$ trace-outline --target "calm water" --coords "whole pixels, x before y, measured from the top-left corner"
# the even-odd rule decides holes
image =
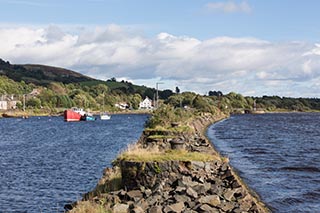
[[[320,113],[305,113],[297,114],[291,113],[289,114],[238,115],[237,115],[211,126],[208,130],[208,135],[215,146],[222,154],[228,156],[233,167],[237,169],[240,175],[250,187],[259,194],[263,201],[269,205],[273,212],[320,212]]]
[[[59,212],[63,211],[63,205],[80,199],[82,194],[94,188],[102,174],[103,169],[110,166],[111,161],[115,158],[120,151],[126,148],[127,144],[136,142],[142,132],[144,123],[148,117],[147,115],[113,115],[111,120],[104,121],[98,120],[94,122],[82,122],[70,123],[64,122],[62,117],[33,117],[26,120],[18,119],[0,119],[0,212]]]

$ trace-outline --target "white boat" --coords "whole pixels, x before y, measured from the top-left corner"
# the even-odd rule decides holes
[[[111,119],[111,115],[110,115],[106,112],[101,112],[100,115],[100,119],[103,120],[107,120]],[[105,95],[103,92],[103,110],[104,108],[104,103]]]
[[[107,120],[111,119],[111,115],[107,114],[108,113],[104,112],[100,114],[100,119],[103,120]]]

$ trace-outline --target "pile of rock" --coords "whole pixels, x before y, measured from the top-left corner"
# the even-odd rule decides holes
[[[175,161],[157,162],[135,162],[123,161],[121,166],[123,183],[124,188],[120,190],[111,192],[105,197],[108,204],[109,205],[105,207],[113,212],[148,212],[152,213],[169,212],[267,212],[263,205],[256,200],[242,185],[235,177],[228,163],[220,161],[200,162],[195,161],[187,162]]]

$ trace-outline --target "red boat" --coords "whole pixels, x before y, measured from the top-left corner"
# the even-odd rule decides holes
[[[76,121],[80,121],[82,116],[84,116],[85,112],[86,111],[82,111],[84,110],[80,108],[74,108],[66,110],[64,112],[64,120],[68,122]]]

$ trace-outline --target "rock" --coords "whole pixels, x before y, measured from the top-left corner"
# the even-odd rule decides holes
[[[207,190],[206,189],[204,185],[205,184],[200,184],[202,185],[198,185],[192,188],[199,194],[197,195],[205,195]]]
[[[237,188],[232,190],[230,189],[226,191],[228,192],[225,192],[223,196],[224,196],[225,199],[229,201],[234,201],[238,199],[236,198],[242,197],[243,192],[241,191],[244,191],[240,188]]]
[[[144,193],[146,197],[149,197],[152,193],[153,192],[149,189],[146,189]]]
[[[223,197],[227,200],[229,201],[233,201],[234,199],[234,191],[232,190],[228,190],[228,191],[224,193]]]
[[[192,198],[198,198],[198,193],[190,187],[189,187],[186,192],[188,196],[190,196]]]
[[[180,194],[185,193],[186,189],[186,187],[183,187],[179,186],[175,189],[175,193],[176,192]]]
[[[221,204],[220,203],[219,208],[220,208],[224,211],[226,212],[229,211],[229,212],[236,207],[235,204],[236,203],[230,202],[225,202]]]
[[[160,195],[154,195],[152,196],[151,196],[146,200],[149,205],[151,206],[155,205],[159,205],[159,203],[162,199],[162,196]]]
[[[198,212],[191,209],[187,209],[183,212],[186,213],[198,213]]]
[[[114,213],[127,213],[128,211],[129,205],[125,204],[120,204],[118,203],[114,205],[113,209],[112,209]]]
[[[219,213],[219,210],[215,208],[211,207],[207,204],[204,204],[200,206],[199,209],[200,211],[205,212],[215,213]]]
[[[191,162],[193,167],[193,168],[198,169],[204,169],[205,165],[205,163],[201,161],[193,161]]]
[[[180,195],[176,194],[175,196],[174,194],[174,198],[176,202],[181,202],[185,203],[186,202],[190,202],[191,200],[188,196]]]
[[[221,171],[227,171],[228,167],[228,165],[229,164],[225,163],[221,166]]]
[[[131,213],[144,213],[145,211],[139,206],[137,206],[133,208],[130,212]]]
[[[205,204],[209,204],[209,205],[214,207],[219,205],[221,204],[220,197],[217,195],[208,195],[210,196],[201,197],[199,200],[200,203]]]
[[[137,201],[141,199],[142,197],[143,199],[143,195],[141,191],[139,190],[134,190],[127,192],[127,194],[128,198],[129,196],[129,200]]]
[[[212,186],[211,183],[206,182],[205,181],[204,186],[206,192],[210,190]]]
[[[183,202],[179,202],[179,203],[172,204],[167,206],[164,208],[164,212],[171,212],[178,213],[182,212],[185,208],[185,206]]]
[[[250,195],[245,196],[243,199],[242,199],[238,201],[240,205],[240,210],[245,211],[243,212],[248,212],[252,206],[252,199]]]
[[[209,173],[211,170],[211,166],[209,162],[207,162],[206,161],[205,166],[204,168],[205,172]]]
[[[162,213],[162,207],[160,206],[153,206],[149,209],[148,213]]]

